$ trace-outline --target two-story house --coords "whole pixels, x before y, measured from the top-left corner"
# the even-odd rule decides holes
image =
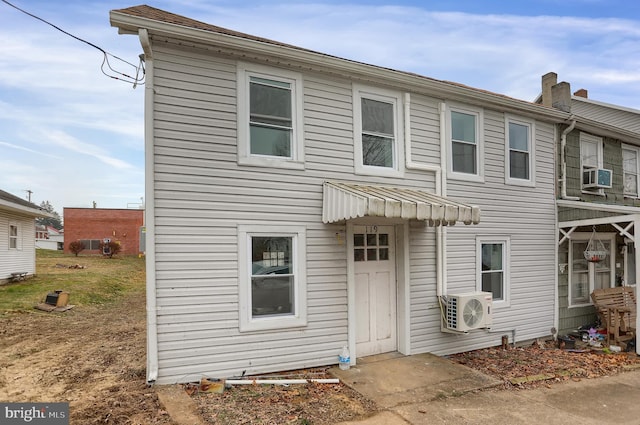
[[[343,345],[349,347],[353,364],[361,357],[385,352],[445,354],[498,345],[505,335],[512,343],[547,336],[558,326],[555,304],[557,298],[555,164],[556,126],[569,121],[567,112],[446,81],[352,61],[200,22],[146,6],[110,11],[111,24],[121,33],[137,35],[142,46],[146,71],[145,102],[148,353],[148,380],[163,383],[194,381],[203,376],[224,377],[334,364]]]
[[[548,107],[553,107],[571,114],[569,122],[559,127],[557,169],[558,179],[557,196],[559,231],[558,297],[560,333],[565,333],[595,322],[596,317],[590,296],[594,289],[625,285],[636,286],[636,278],[640,273],[640,254],[635,247],[635,230],[640,224],[640,111],[588,99],[587,91],[581,88],[572,95],[569,82],[558,83],[556,73],[548,73],[542,77],[542,94],[537,101]],[[600,257],[589,255],[591,251],[602,251]]]

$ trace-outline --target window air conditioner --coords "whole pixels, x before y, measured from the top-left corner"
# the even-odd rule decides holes
[[[492,323],[492,294],[488,292],[465,293],[467,294],[448,295],[446,298],[446,312],[445,317],[447,329],[462,332],[466,332],[470,330],[482,328],[488,328]]]
[[[587,189],[592,188],[612,188],[612,171],[607,169],[595,168],[585,168],[583,171],[583,188]]]

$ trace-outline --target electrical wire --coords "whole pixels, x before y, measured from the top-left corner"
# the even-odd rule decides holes
[[[103,59],[101,67],[101,72],[106,76],[113,79],[124,81],[133,85],[134,89],[138,85],[144,84],[145,73],[143,55],[140,56],[139,64],[135,65],[123,59],[108,52],[95,44],[88,41],[68,32],[44,19],[22,9],[6,0],[0,0],[0,1],[17,10],[52,27],[66,35],[90,46],[100,51],[103,55]],[[116,70],[109,61],[109,56],[125,64],[135,68],[136,72],[134,77],[122,72]],[[105,66],[111,72],[116,75],[110,74],[105,70]],[[140,76],[140,72],[142,72],[142,76]]]

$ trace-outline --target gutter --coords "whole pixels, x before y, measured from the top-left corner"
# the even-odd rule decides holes
[[[575,128],[576,124],[576,120],[573,115],[570,118],[571,121],[569,127],[562,131],[560,139],[561,145],[560,153],[561,159],[561,177],[560,181],[561,187],[561,199],[566,200],[577,201],[581,198],[577,197],[571,197],[567,196],[566,169],[566,139],[568,134]]]
[[[157,318],[156,282],[155,259],[155,207],[154,184],[154,151],[153,147],[154,137],[154,123],[153,119],[154,101],[153,56],[148,31],[142,27],[139,31],[139,39],[144,52],[144,59],[146,71],[145,82],[145,102],[144,106],[145,138],[145,201],[146,251],[145,255],[146,275],[147,347],[147,382],[151,384],[157,380],[158,374],[158,351]]]

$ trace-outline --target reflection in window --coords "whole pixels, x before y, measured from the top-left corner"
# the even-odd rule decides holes
[[[294,314],[294,277],[292,269],[292,237],[275,237],[253,236],[251,239],[252,265],[251,288],[252,316]]]

